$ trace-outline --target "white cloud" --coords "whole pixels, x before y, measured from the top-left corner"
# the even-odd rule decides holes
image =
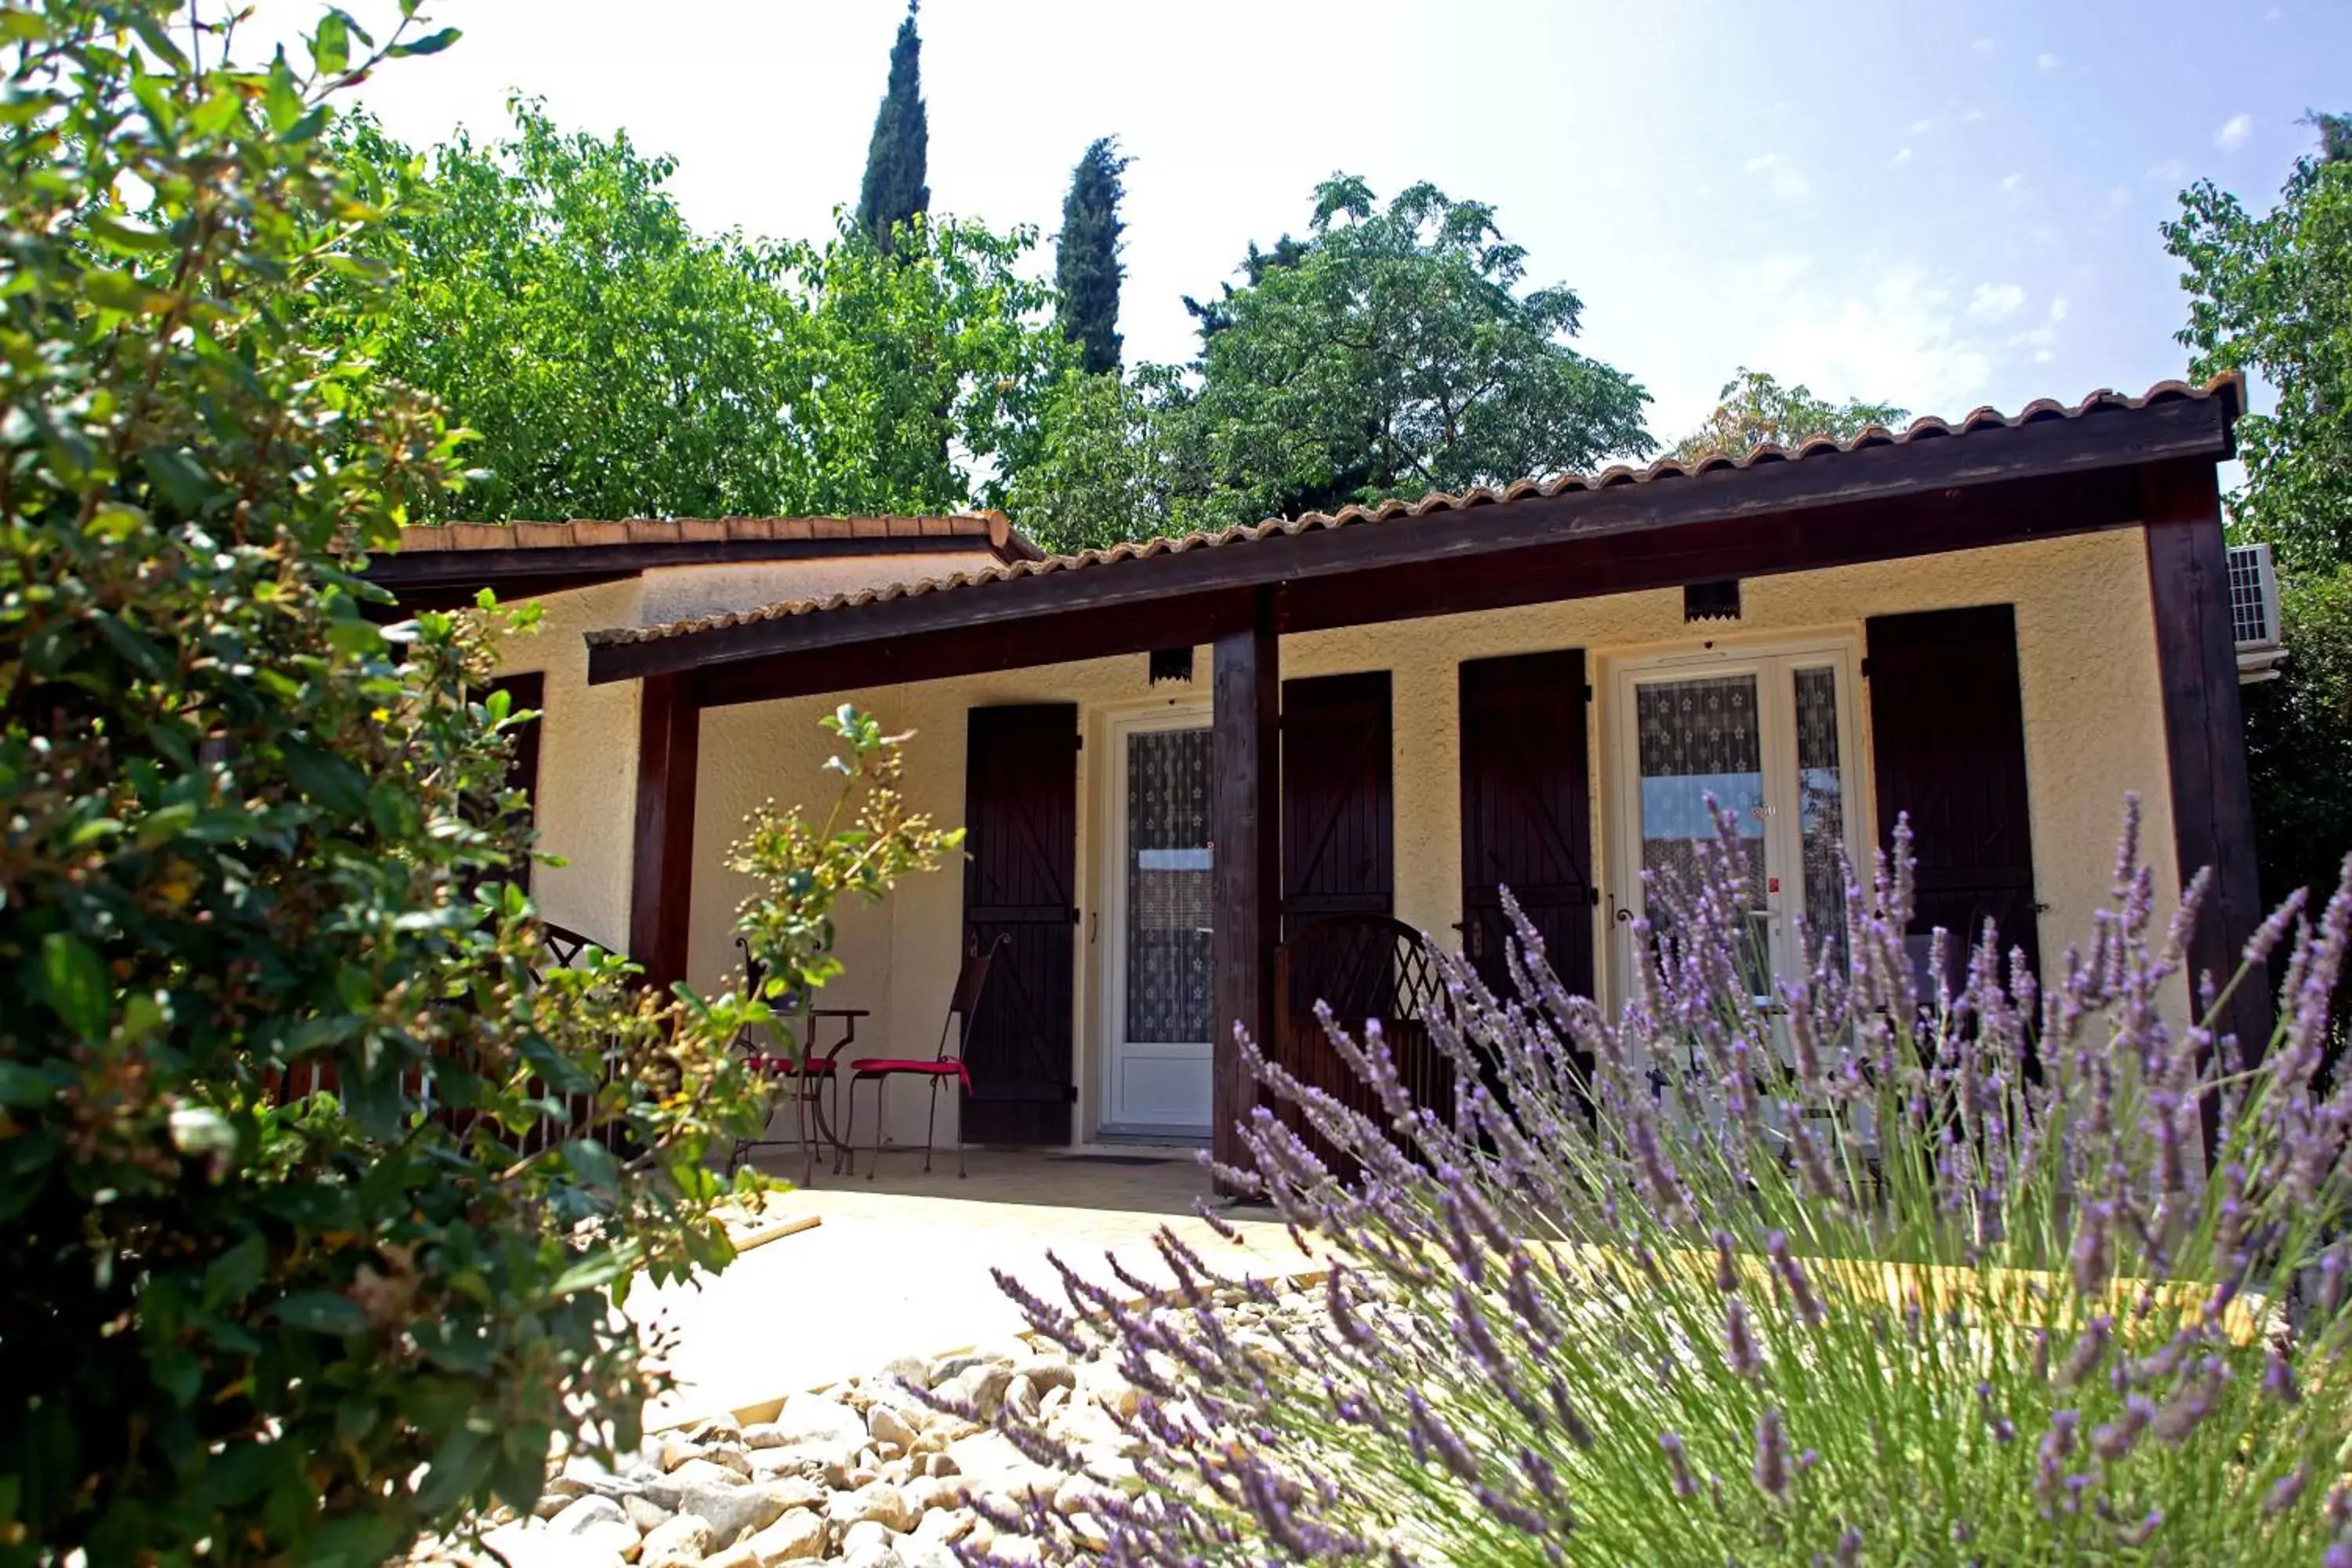
[[[2037,64],[2040,68],[2045,71],[2055,69],[2059,63],[2059,58],[2054,53],[2043,52],[2037,57]]]
[[[1908,146],[1904,146],[1895,153],[1889,162],[1895,165],[1900,165],[1909,161],[1913,156],[1913,149]]]
[[[1814,258],[1807,253],[1777,253],[1768,255],[1751,265],[1741,268],[1741,293],[1777,294],[1782,292],[1812,269]]]
[[[1982,117],[1982,111],[1979,109],[1973,107],[1965,110],[1958,118],[1962,124],[1978,122]]]
[[[1969,47],[1975,52],[1980,55],[1990,55],[1995,49],[1995,41],[1988,37],[1980,37],[1972,39]]]
[[[1926,134],[1935,129],[1936,121],[1931,118],[1922,118],[1912,122],[1908,129],[1908,133],[1915,136]]]
[[[2053,298],[2049,308],[2049,319],[2053,322],[2063,321],[2068,313],[2069,302],[2063,296]]]
[[[1998,183],[1997,189],[2000,195],[2012,195],[2021,189],[2023,183],[2023,175],[2019,173],[2013,173],[2005,176]]]
[[[2241,113],[2232,117],[2221,126],[2214,135],[2214,145],[2224,151],[2234,151],[2247,141],[2253,127],[2250,114]]]
[[[1985,321],[1999,321],[2015,312],[2024,303],[2025,294],[2021,287],[2012,283],[1996,284],[1986,282],[1979,284],[1971,295],[1967,310],[1969,317]]]
[[[2187,166],[2181,159],[2172,158],[2150,166],[2145,176],[2149,184],[2166,185],[2179,185],[2188,175]]]
[[[1821,286],[1780,312],[1748,363],[1771,365],[1786,380],[1804,383],[1830,395],[1888,399],[1917,411],[1961,412],[1983,400],[1993,363],[1984,346],[1960,334],[1952,298],[1916,267],[1868,268],[1876,281],[1860,292]]]
[[[2111,210],[2118,210],[2129,205],[2133,198],[2129,187],[2120,184],[2112,188],[2108,196],[2108,205]]]
[[[1785,198],[1801,197],[1810,190],[1809,182],[1784,154],[1774,153],[1748,159],[1744,169],[1748,174],[1765,176],[1773,194]]]

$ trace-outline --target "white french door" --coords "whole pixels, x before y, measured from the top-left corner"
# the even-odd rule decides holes
[[[1110,726],[1110,806],[1102,908],[1106,910],[1104,1088],[1099,1113],[1102,1131],[1205,1137],[1212,1123],[1212,856],[1209,833],[1211,761],[1209,714],[1201,709],[1178,709],[1114,719]]]
[[[1621,985],[1635,955],[1627,934],[1632,917],[1648,912],[1641,872],[1690,875],[1694,841],[1714,837],[1706,800],[1735,815],[1749,900],[1748,963],[1759,996],[1768,994],[1772,973],[1792,976],[1809,968],[1823,940],[1843,942],[1843,885],[1840,849],[1856,867],[1866,867],[1869,845],[1853,702],[1856,667],[1851,643],[1834,643],[1669,657],[1619,664],[1614,687],[1617,847],[1612,963]],[[1809,952],[1798,951],[1801,914]]]

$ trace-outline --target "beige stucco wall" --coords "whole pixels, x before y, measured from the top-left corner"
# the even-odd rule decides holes
[[[506,637],[498,644],[502,673],[545,673],[536,814],[541,850],[563,858],[565,865],[538,868],[532,886],[544,917],[617,950],[626,945],[639,688],[635,682],[590,687],[586,682],[586,631],[635,623],[640,596],[638,583],[627,581],[549,595],[539,601],[541,620],[534,632]]]
[[[632,681],[589,687],[584,635],[591,630],[649,625],[790,600],[820,597],[911,578],[984,569],[997,559],[984,548],[971,550],[845,555],[791,561],[652,569],[636,579],[539,596],[541,623],[535,632],[502,637],[498,646],[502,673],[545,672],[537,818],[542,849],[566,861],[534,873],[534,891],[544,916],[618,951],[627,944],[633,851],[639,686]],[[706,739],[705,765],[713,760]]]
[[[2045,954],[2087,936],[2090,911],[2105,899],[2123,794],[2140,791],[2161,900],[2177,893],[2155,637],[2142,534],[2126,530],[1968,552],[1747,581],[1741,622],[1706,630],[1723,646],[1819,636],[1860,637],[1867,616],[1994,603],[2016,605],[2037,884]],[[1700,646],[1673,590],[1395,623],[1285,638],[1285,677],[1385,668],[1393,672],[1396,914],[1446,939],[1459,916],[1457,663],[1489,655],[1583,647],[1594,681],[1595,861],[1607,891],[1619,885],[1601,773],[1608,763],[1610,660]],[[895,729],[913,729],[907,790],[912,805],[952,825],[961,816],[967,710],[977,705],[1073,700],[1081,706],[1078,973],[1081,1135],[1093,1124],[1101,969],[1095,921],[1099,826],[1108,816],[1100,777],[1108,720],[1122,712],[1207,700],[1208,650],[1200,649],[1192,688],[1149,689],[1142,655],[847,693]],[[725,984],[738,971],[729,927],[745,885],[719,866],[744,815],[764,798],[818,803],[827,746],[816,721],[844,699],[838,695],[709,710],[703,715],[690,966],[697,985]],[[894,1054],[930,1054],[955,973],[961,930],[961,877],[953,868],[908,883],[881,909],[853,912],[841,922],[839,951],[847,970],[828,1000],[873,1010],[858,1035]],[[921,1095],[900,1088],[892,1136],[920,1139]],[[1867,698],[1856,693],[1860,757],[1869,757]]]

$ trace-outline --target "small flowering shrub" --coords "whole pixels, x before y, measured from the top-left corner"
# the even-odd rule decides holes
[[[2352,1563],[2352,1491],[2345,1487],[2347,1138],[2352,1087],[2326,1089],[2316,1071],[2352,906],[2340,891],[2315,927],[2292,900],[2251,943],[2252,971],[2284,950],[2283,1024],[2258,1068],[2235,1042],[2182,1024],[2184,945],[2204,884],[2160,927],[2128,816],[2111,902],[2042,983],[1984,942],[1958,985],[1925,988],[1903,938],[1912,904],[1907,829],[1805,972],[1754,995],[1743,951],[1748,898],[1727,821],[1688,883],[1657,882],[1637,942],[1649,959],[1614,1016],[1559,987],[1525,921],[1514,958],[1518,1002],[1492,995],[1459,959],[1444,955],[1450,1004],[1426,1025],[1464,1086],[1454,1107],[1410,1104],[1379,1029],[1329,1038],[1379,1096],[1380,1118],[1360,1116],[1250,1053],[1254,1071],[1361,1171],[1343,1184],[1267,1107],[1247,1123],[1248,1169],[1224,1171],[1337,1258],[1307,1329],[1259,1311],[1244,1325],[1173,1237],[1161,1238],[1175,1288],[1101,1289],[1066,1271],[1069,1308],[1027,1300],[1034,1325],[1074,1347],[1108,1351],[1143,1394],[1128,1432],[1145,1484],[1083,1542],[1042,1509],[1024,1524],[1049,1558],[1122,1564],[1262,1562],[1679,1563]]]

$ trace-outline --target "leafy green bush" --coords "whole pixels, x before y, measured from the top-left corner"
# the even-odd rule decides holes
[[[0,1563],[371,1563],[492,1498],[535,1499],[551,1435],[601,1418],[625,1442],[657,1377],[604,1291],[728,1259],[711,1157],[752,1116],[759,1088],[727,1047],[767,1010],[741,997],[678,1003],[644,994],[609,955],[540,974],[540,929],[506,873],[529,852],[520,799],[504,788],[513,713],[501,696],[468,700],[490,669],[480,613],[378,627],[358,568],[448,476],[452,444],[430,405],[376,376],[362,342],[307,339],[303,307],[321,282],[373,287],[380,215],[354,198],[323,147],[334,93],[399,55],[436,52],[455,35],[403,29],[379,47],[339,12],[318,23],[304,66],[232,67],[225,25],[192,31],[176,0],[56,0],[0,10],[10,81],[0,109]]]
[[[2352,939],[2352,873],[2315,925],[2287,904],[2252,944],[2283,958],[2282,1026],[2263,1062],[2179,1016],[2185,945],[2205,884],[2162,922],[2128,822],[2110,902],[2040,983],[1985,939],[1958,987],[1925,985],[1905,937],[1912,907],[1907,829],[1873,885],[1849,889],[1840,931],[1800,946],[1819,961],[1754,994],[1738,825],[1727,816],[1691,879],[1660,878],[1633,940],[1645,959],[1614,1016],[1559,986],[1527,921],[1513,953],[1518,1001],[1496,998],[1460,957],[1439,953],[1449,993],[1425,1026],[1461,1088],[1450,1102],[1413,1104],[1382,1034],[1329,1034],[1367,1089],[1360,1110],[1249,1054],[1276,1101],[1244,1124],[1249,1168],[1224,1172],[1335,1251],[1321,1314],[1303,1325],[1268,1310],[1273,1293],[1214,1291],[1174,1237],[1162,1243],[1179,1282],[1134,1299],[1069,1275],[1069,1309],[1030,1299],[1032,1321],[1072,1347],[1107,1346],[1142,1397],[1127,1425],[1146,1489],[1106,1500],[1096,1540],[1042,1509],[1025,1521],[1053,1563],[2342,1563],[2352,1558],[2352,1485],[2343,1479],[2352,1342],[2352,1090],[2318,1079],[2331,992]],[[1032,1453],[1076,1465],[1041,1432],[1020,1433]]]

